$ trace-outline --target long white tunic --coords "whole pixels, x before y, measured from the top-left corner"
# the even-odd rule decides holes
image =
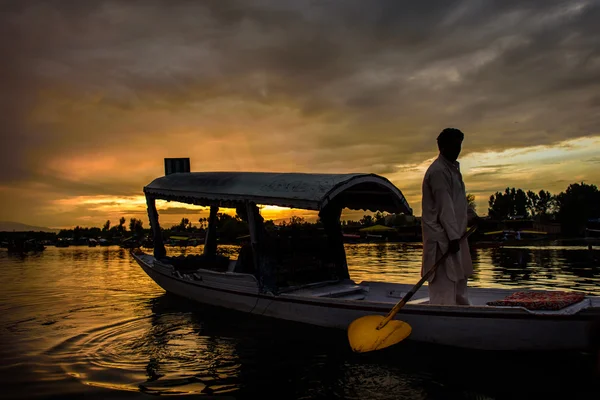
[[[424,178],[422,188],[422,232],[423,238],[422,277],[448,249],[449,241],[461,238],[466,231],[468,222],[469,210],[464,183],[458,162],[451,162],[441,155],[429,166]],[[472,262],[467,241],[466,239],[460,243],[460,251],[449,256],[436,272],[445,271],[449,279],[455,282],[468,278],[473,272]],[[427,281],[432,282],[435,273]]]

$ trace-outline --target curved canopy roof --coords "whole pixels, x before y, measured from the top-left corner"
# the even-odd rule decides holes
[[[228,208],[232,208],[246,201],[258,204],[313,210],[321,210],[333,200],[343,207],[356,210],[385,211],[393,213],[412,214],[412,210],[400,190],[385,178],[374,174],[329,174],[295,173],[239,172],[190,172],[188,173],[176,173],[157,178],[144,188],[144,193],[149,197],[205,206],[215,205]]]

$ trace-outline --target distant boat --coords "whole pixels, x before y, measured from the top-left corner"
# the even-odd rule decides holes
[[[190,239],[188,236],[174,235],[169,237],[168,242],[170,245],[175,246],[185,247],[191,245],[190,243]]]
[[[596,229],[586,228],[586,237],[593,238],[600,238],[600,229]]]
[[[9,253],[18,253],[25,254],[29,253],[42,252],[47,248],[43,244],[34,239],[20,240],[18,239],[8,243],[7,248]]]
[[[526,246],[539,244],[540,242],[548,239],[548,235],[547,232],[530,230],[499,230],[486,232],[483,235],[494,239],[492,240],[479,240],[471,242],[474,248],[488,248],[514,246]]]
[[[64,248],[69,247],[69,242],[67,240],[63,239],[58,239],[56,243],[55,242],[55,247],[59,247]]]
[[[138,249],[131,251],[132,257],[151,278],[166,291],[202,303],[243,312],[330,328],[345,329],[356,318],[372,314],[385,315],[411,289],[413,285],[376,281],[353,282],[349,277],[339,216],[342,208],[412,214],[412,210],[399,189],[386,179],[374,174],[317,174],[238,172],[178,172],[156,179],[144,187],[150,220],[155,240],[154,254],[148,254]],[[471,287],[468,292],[473,305],[445,306],[429,304],[428,290],[423,286],[395,317],[410,324],[413,328],[409,340],[475,349],[496,350],[584,350],[591,346],[591,337],[587,332],[600,317],[600,297],[553,291],[525,291]],[[155,199],[186,203],[211,207],[205,248],[202,255],[168,256],[162,241]],[[289,235],[265,231],[257,205],[271,205],[318,211],[325,232],[295,243]],[[245,212],[249,224],[250,242],[241,247],[236,259],[217,252],[216,218],[219,207],[236,208]]]
[[[133,237],[131,237],[125,239],[121,241],[120,246],[122,248],[129,248],[129,249],[142,247],[140,241]]]
[[[361,235],[356,234],[352,234],[344,233],[343,236],[345,242],[348,243],[357,243],[361,241]]]

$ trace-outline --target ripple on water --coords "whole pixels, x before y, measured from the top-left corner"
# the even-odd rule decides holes
[[[121,390],[139,391],[155,394],[218,394],[230,392],[238,389],[236,377],[240,364],[234,348],[235,340],[228,338],[216,338],[202,335],[198,330],[198,325],[190,321],[192,315],[182,314],[168,314],[122,320],[116,323],[95,328],[74,336],[47,350],[46,355],[63,368],[66,373],[88,385]]]
[[[530,365],[533,360],[526,356],[521,362],[480,359],[462,361],[465,366],[459,369],[453,364],[463,358],[422,351],[407,352],[411,346],[403,347],[390,363],[383,359],[372,363],[347,353],[346,336],[315,340],[314,328],[303,332],[296,325],[276,333],[272,323],[261,323],[254,317],[225,318],[221,312],[211,315],[197,306],[170,299],[136,264],[122,248],[56,248],[50,247],[41,255],[21,260],[0,252],[0,279],[4,287],[0,294],[0,385],[3,397],[12,390],[15,398],[50,397],[57,398],[83,396],[82,392],[100,393],[97,398],[114,397],[102,389],[87,391],[93,387],[157,394],[223,394],[268,396],[282,398],[436,398],[465,398],[464,390],[481,398],[481,393],[511,392],[520,377],[526,377],[528,390],[556,394],[552,384],[564,384],[571,390],[571,376],[565,379],[563,366],[576,367],[582,363],[558,360],[540,362],[520,374],[514,368]],[[562,288],[600,295],[600,268],[596,254],[583,249],[559,248],[506,249],[481,249],[473,252],[475,271],[469,286],[521,288]],[[357,280],[381,280],[413,284],[420,275],[421,246],[390,244],[351,245],[347,247],[351,278]],[[511,380],[497,380],[505,371],[512,371]],[[490,365],[498,365],[499,375],[489,374]],[[447,362],[452,359],[452,367],[436,367]],[[463,371],[468,371],[471,378],[465,381]],[[540,371],[533,379],[532,371]]]

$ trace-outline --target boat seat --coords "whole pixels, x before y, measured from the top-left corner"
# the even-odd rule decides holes
[[[425,304],[429,303],[430,298],[428,297],[424,297],[422,298],[416,298],[418,299],[408,301],[406,304],[416,305],[417,304]]]
[[[362,286],[353,284],[339,284],[337,285],[330,285],[321,287],[313,288],[307,288],[298,290],[293,292],[293,294],[298,295],[302,295],[320,297],[342,297],[347,298],[347,296],[353,294],[362,293],[364,289]]]

